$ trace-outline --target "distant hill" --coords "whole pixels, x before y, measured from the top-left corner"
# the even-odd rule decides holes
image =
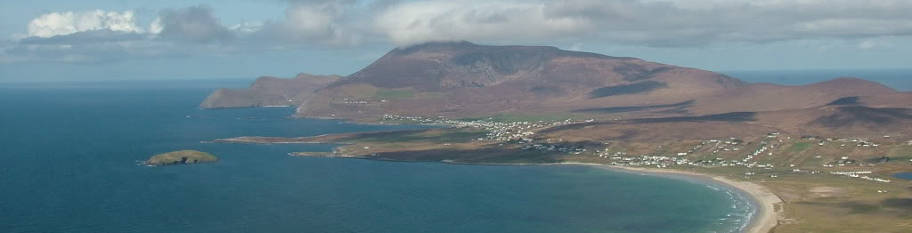
[[[298,105],[296,114],[301,117],[321,117],[373,121],[385,114],[458,118],[469,118],[499,115],[539,116],[550,119],[559,118],[593,119],[597,122],[611,122],[612,127],[600,127],[607,129],[618,129],[617,123],[638,124],[660,124],[660,128],[687,131],[706,125],[713,125],[703,130],[727,128],[722,126],[732,126],[759,131],[778,129],[815,133],[854,132],[880,133],[880,129],[897,130],[909,128],[908,109],[912,107],[912,94],[896,91],[881,84],[856,78],[840,78],[808,85],[792,86],[759,83],[751,84],[716,72],[650,62],[635,58],[607,56],[593,53],[561,50],[551,46],[499,46],[479,45],[468,42],[432,42],[392,50],[366,67],[347,77],[302,75],[294,79],[260,78],[250,89],[216,91],[200,106],[207,107],[242,107],[276,105]]]
[[[340,76],[324,76],[303,74],[299,74],[295,78],[289,79],[284,79],[273,77],[259,77],[248,89],[218,89],[208,96],[200,105],[202,108],[225,108],[248,107],[281,106],[297,106],[310,97],[316,89],[322,88],[340,79]]]
[[[696,100],[698,104],[690,108],[692,112],[700,114],[718,113],[736,111],[750,111],[755,112],[810,108],[825,105],[841,98],[850,97],[884,95],[898,92],[881,84],[856,78],[838,78],[832,80],[800,86],[788,86],[762,83],[746,85],[739,88],[729,90],[710,97]]]

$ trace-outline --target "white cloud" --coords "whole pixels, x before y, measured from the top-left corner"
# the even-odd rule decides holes
[[[87,31],[108,30],[117,32],[140,33],[144,31],[136,25],[133,11],[125,11],[121,12],[96,10],[85,12],[54,12],[42,15],[29,22],[28,29],[28,37],[38,37],[45,38],[62,35],[67,35]]]
[[[31,61],[43,61],[73,63],[87,63],[108,62],[138,58],[172,56],[190,56],[198,54],[214,54],[229,53],[237,50],[233,44],[224,42],[230,41],[244,30],[250,30],[250,25],[233,30],[226,27],[213,15],[211,9],[205,6],[161,10],[156,18],[145,27],[138,26],[133,11],[120,12],[99,10],[84,12],[57,12],[45,14],[37,17],[30,22],[27,35],[14,38],[8,45],[0,47],[0,63]]]
[[[522,37],[544,37],[561,34],[576,34],[592,27],[591,22],[583,18],[570,15],[561,16],[548,14],[547,10],[549,6],[543,3],[475,1],[462,2],[448,1],[429,1],[405,3],[391,7],[377,17],[376,24],[377,29],[386,35],[396,44],[405,45],[435,40],[498,40]]]
[[[234,38],[234,33],[221,23],[219,19],[213,14],[212,9],[206,6],[193,6],[191,7],[176,9],[167,9],[160,12],[160,16],[155,20],[151,26],[152,29],[162,28],[158,34],[162,37],[161,38],[205,43],[210,42],[220,42]]]
[[[149,32],[153,34],[158,34],[162,32],[164,27],[162,24],[161,19],[161,17],[156,17],[150,24],[149,28]]]
[[[357,24],[370,19],[370,15],[359,15],[362,11],[356,1],[336,0],[316,1],[291,1],[289,6],[286,10],[284,18],[280,21],[263,25],[262,36],[273,41],[278,40],[279,42],[296,44],[305,43],[316,43],[337,46],[347,46],[359,44],[362,34],[369,32],[360,29]]]
[[[609,42],[653,46],[686,46],[703,45],[719,42],[764,42],[824,38],[836,39],[912,35],[912,1],[890,0],[728,0],[614,0],[520,1],[516,0],[496,1],[454,1],[431,0],[404,2],[393,6],[375,17],[376,29],[395,43],[402,45],[437,40],[532,41],[546,41],[587,39],[591,41]]]
[[[407,45],[429,41],[462,40],[502,44],[565,44],[576,50],[585,44],[587,48],[608,44],[613,46],[678,47],[697,47],[731,43],[757,43],[802,40],[848,42],[856,49],[875,49],[884,47],[883,38],[908,38],[912,36],[912,1],[892,0],[563,0],[470,0],[458,1],[436,0],[289,0],[285,12],[276,12],[278,21],[261,20],[224,25],[213,9],[203,6],[160,10],[157,16],[152,22],[138,23],[133,11],[54,12],[38,16],[29,23],[27,33],[12,36],[14,43],[0,48],[0,61],[39,60],[71,56],[63,61],[105,61],[149,56],[186,55],[198,50],[206,54],[245,51],[253,53],[271,49],[292,49],[317,46],[348,47],[388,43]],[[9,55],[27,59],[8,59]],[[55,45],[70,45],[67,50]]]
[[[258,32],[263,29],[264,24],[261,22],[241,22],[243,23],[236,24],[227,28],[231,29],[230,30],[243,34],[249,34]]]

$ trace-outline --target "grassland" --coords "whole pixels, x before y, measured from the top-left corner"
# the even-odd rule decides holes
[[[405,89],[380,89],[375,92],[374,98],[381,99],[392,99],[390,100],[398,99],[411,98],[415,96],[415,94],[413,91]]]
[[[808,149],[810,146],[811,148],[811,143],[807,142],[797,142],[799,143],[795,143],[786,151],[793,153],[798,153]]]

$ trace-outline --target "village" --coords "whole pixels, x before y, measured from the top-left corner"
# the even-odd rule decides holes
[[[748,177],[757,175],[761,172],[769,178],[776,178],[785,173],[802,175],[812,175],[827,174],[878,182],[888,183],[892,180],[885,178],[875,177],[871,168],[889,160],[887,156],[879,156],[883,158],[873,162],[864,163],[847,156],[839,156],[835,159],[829,160],[824,160],[824,155],[815,155],[813,159],[825,161],[817,165],[807,164],[800,165],[792,164],[780,164],[784,168],[776,170],[777,166],[774,164],[776,153],[790,153],[787,148],[783,148],[786,141],[791,140],[791,136],[784,136],[778,132],[771,132],[765,136],[763,140],[756,144],[753,150],[747,153],[742,153],[743,157],[730,159],[715,156],[726,152],[730,154],[746,150],[745,141],[736,138],[703,140],[689,150],[667,155],[644,154],[629,156],[624,152],[611,152],[607,149],[594,151],[599,158],[610,160],[611,165],[622,166],[666,168],[676,166],[680,167],[686,166],[706,168],[737,167],[748,168],[744,175]],[[843,150],[847,150],[851,147],[862,148],[877,147],[881,145],[859,138],[827,138],[814,144],[821,147],[830,142],[839,143],[839,147]],[[708,151],[711,158],[697,159],[691,159],[686,156],[702,151]],[[816,141],[817,137],[801,137],[806,141]],[[867,157],[876,157],[876,155],[871,155]]]
[[[475,139],[479,141],[506,142],[519,140],[527,142],[531,141],[530,137],[535,134],[535,131],[549,127],[578,123],[579,122],[568,119],[563,121],[547,122],[543,121],[533,122],[527,121],[507,122],[483,120],[473,120],[469,121],[463,120],[452,120],[442,116],[435,118],[396,115],[388,114],[383,116],[383,120],[388,121],[402,121],[418,123],[425,125],[446,127],[459,128],[478,128],[487,132],[485,137]]]
[[[890,183],[890,179],[875,176],[871,168],[890,159],[886,155],[874,162],[861,162],[858,156],[841,155],[837,156],[821,154],[812,156],[815,161],[822,161],[817,164],[777,164],[775,158],[781,154],[796,153],[795,148],[784,148],[790,146],[803,150],[811,146],[823,147],[837,145],[840,151],[847,151],[857,149],[867,149],[871,152],[865,157],[876,157],[876,148],[883,146],[869,139],[859,138],[827,138],[812,136],[792,137],[776,131],[760,136],[757,142],[747,142],[743,139],[732,137],[721,139],[705,139],[682,150],[673,152],[658,152],[631,154],[625,151],[607,147],[602,148],[565,142],[561,139],[543,138],[535,138],[536,131],[550,127],[591,121],[575,121],[571,119],[549,122],[542,121],[534,122],[525,121],[509,122],[482,120],[454,120],[443,117],[432,118],[395,115],[384,115],[383,119],[389,121],[406,121],[435,126],[461,128],[469,127],[482,129],[486,132],[485,137],[474,139],[480,142],[493,143],[501,146],[508,145],[519,145],[520,149],[562,154],[569,160],[595,160],[614,166],[668,168],[696,167],[701,168],[745,168],[744,177],[761,176],[769,178],[777,178],[781,175],[830,175],[876,182]],[[885,140],[892,136],[883,136]]]

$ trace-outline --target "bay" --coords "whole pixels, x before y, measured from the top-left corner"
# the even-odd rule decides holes
[[[334,145],[261,145],[200,143],[212,139],[241,136],[304,136],[331,133],[405,129],[417,126],[357,125],[336,120],[292,119],[293,108],[203,110],[196,107],[206,94],[225,82],[183,82],[97,83],[82,85],[7,86],[0,88],[0,196],[0,232],[730,232],[740,228],[750,210],[744,200],[725,188],[706,183],[612,171],[584,166],[489,166],[386,162],[346,159],[287,157],[289,151],[330,151]],[[136,164],[151,155],[181,149],[198,149],[221,157],[218,163],[185,166],[147,167]]]

